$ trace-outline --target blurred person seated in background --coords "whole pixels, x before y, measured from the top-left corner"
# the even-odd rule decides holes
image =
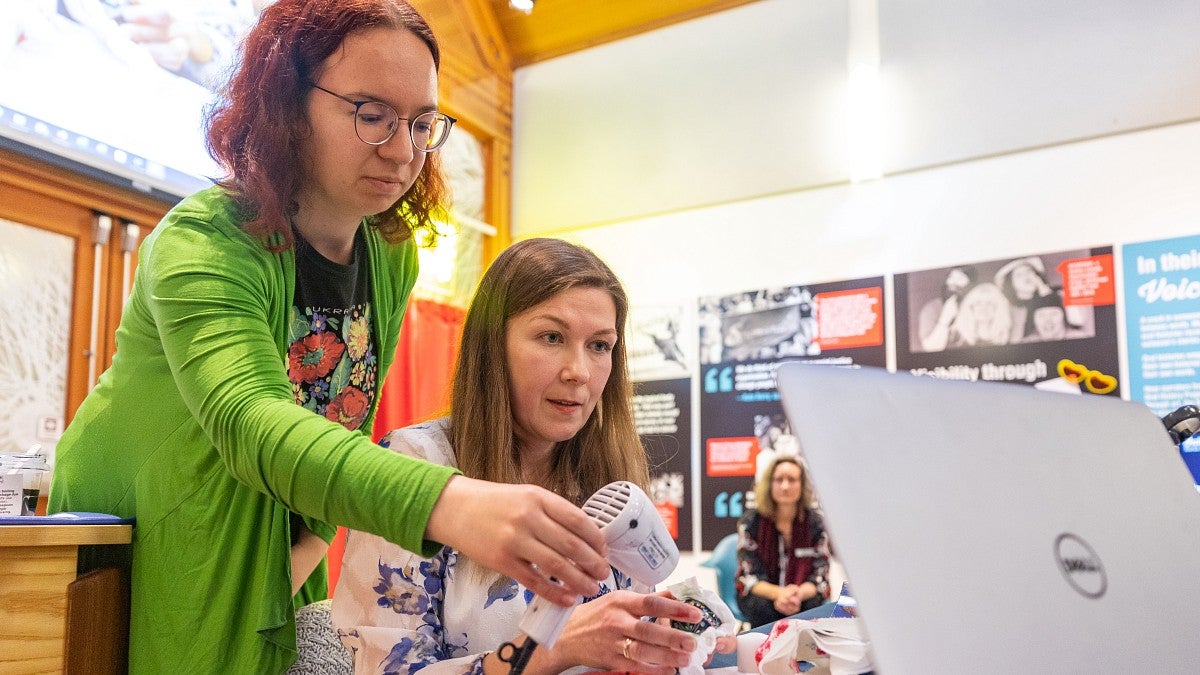
[[[554,491],[580,507],[598,489],[618,479],[648,487],[647,458],[634,425],[631,387],[623,338],[628,312],[626,293],[608,266],[587,249],[554,238],[519,241],[502,253],[485,273],[466,317],[453,384],[449,416],[390,432],[380,442],[399,453],[460,469],[466,476],[504,483],[531,483]],[[452,547],[444,547],[432,557],[423,557],[366,532],[350,531],[333,605],[333,624],[344,644],[352,651],[357,673],[507,673],[509,666],[493,651],[506,641],[520,642],[517,626],[533,595],[513,579],[490,571]],[[662,593],[651,594],[615,568],[598,593],[576,608],[552,649],[537,648],[525,673],[561,673],[579,665],[608,670],[669,674],[687,663],[695,638],[668,625],[641,620],[645,616],[697,622],[701,612]]]
[[[829,544],[821,516],[814,506],[812,489],[800,459],[790,455],[778,455],[755,485],[756,507],[745,511],[738,524],[739,541],[737,586],[739,607],[751,626],[761,626],[820,605],[829,598]]]

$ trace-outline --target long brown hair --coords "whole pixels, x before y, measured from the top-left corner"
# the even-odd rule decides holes
[[[290,248],[293,241],[289,221],[297,207],[296,198],[308,169],[295,160],[300,156],[301,141],[311,131],[305,108],[311,85],[324,61],[340,47],[348,35],[359,30],[378,27],[403,28],[420,38],[430,49],[436,69],[440,63],[440,50],[432,31],[420,14],[405,0],[279,0],[266,8],[244,40],[238,65],[222,91],[222,100],[209,111],[207,122],[207,147],[225,174],[218,182],[232,193],[246,216],[245,230],[267,242],[271,251]],[[367,219],[390,243],[408,239],[416,229],[434,230],[432,215],[447,196],[437,152],[426,155],[424,168],[412,187],[392,207]]]
[[[612,350],[612,369],[596,409],[576,436],[558,444],[545,487],[580,505],[595,491],[614,480],[626,480],[646,488],[648,481],[647,459],[635,426],[632,408],[632,386],[628,373],[624,333],[629,304],[623,286],[608,266],[590,250],[558,239],[536,238],[514,243],[497,258],[484,275],[466,317],[452,389],[451,438],[460,470],[469,477],[504,483],[522,483],[509,389],[510,367],[505,356],[508,319],[571,287],[600,288],[608,293],[615,304],[618,339]]]

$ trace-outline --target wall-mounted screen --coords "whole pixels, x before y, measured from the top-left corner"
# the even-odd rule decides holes
[[[150,193],[179,197],[209,184],[219,171],[207,152],[203,137],[203,116],[233,60],[237,43],[269,0],[24,0],[0,3],[0,145]]]

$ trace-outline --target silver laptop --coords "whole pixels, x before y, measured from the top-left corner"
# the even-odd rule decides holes
[[[1045,392],[1011,384],[952,382],[865,368],[844,368],[791,362],[780,365],[776,375],[783,406],[810,471],[833,543],[871,641],[877,670],[885,675],[917,673],[1200,673],[1200,498],[1191,476],[1159,419],[1146,406],[1106,397]]]

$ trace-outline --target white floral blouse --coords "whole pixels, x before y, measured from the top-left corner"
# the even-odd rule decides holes
[[[356,673],[481,673],[484,656],[520,634],[517,625],[534,595],[511,578],[488,575],[489,582],[458,571],[459,553],[445,546],[432,558],[423,558],[377,536],[353,530],[348,533],[343,563],[333,600],[332,620],[338,636],[353,655]],[[448,436],[449,418],[442,419],[392,431],[380,441],[385,447],[438,464],[457,466]],[[610,578],[600,584],[599,596],[617,589],[649,590],[613,568]],[[588,669],[578,668],[566,672],[583,672]]]

